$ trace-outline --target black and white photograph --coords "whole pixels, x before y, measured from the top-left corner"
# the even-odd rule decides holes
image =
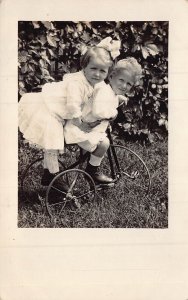
[[[0,127],[1,131],[0,164],[0,300],[151,300],[188,300],[188,187],[187,183],[188,163],[187,153],[188,135],[188,106],[187,85],[188,63],[188,35],[187,0],[97,0],[52,0],[14,0],[0,0]]]
[[[18,228],[168,228],[168,53],[169,21],[163,21],[62,21],[18,21],[18,182]]]

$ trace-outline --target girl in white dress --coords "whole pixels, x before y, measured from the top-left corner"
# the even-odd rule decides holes
[[[109,84],[105,84],[104,82],[96,84],[92,95],[81,109],[81,116],[76,119],[67,121],[64,130],[66,143],[76,143],[85,150],[91,153],[89,162],[86,170],[93,178],[97,183],[110,184],[112,179],[100,173],[100,164],[109,146],[109,141],[106,135],[106,131],[110,119],[114,118],[117,114],[117,109],[121,101],[127,102],[128,101],[127,97],[134,87],[134,86],[138,85],[142,75],[142,69],[139,63],[133,58],[129,58],[118,61],[116,65],[111,70],[109,77]],[[80,104],[76,110],[80,110]]]
[[[82,70],[78,72],[70,74],[66,74],[61,82],[51,83],[44,85],[41,93],[31,93],[23,95],[19,103],[19,130],[23,133],[23,137],[33,144],[40,148],[44,149],[44,175],[42,179],[42,184],[47,185],[59,171],[58,158],[58,153],[64,151],[64,134],[63,127],[65,123],[65,120],[72,120],[73,124],[80,125],[82,114],[85,108],[85,105],[93,94],[95,85],[101,82],[105,85],[106,84],[102,81],[107,77],[109,69],[113,63],[113,59],[119,55],[120,41],[113,41],[109,36],[96,46],[87,49],[83,56],[81,58],[81,64]],[[95,141],[100,155],[107,149],[106,141],[106,136],[103,142],[100,136]],[[75,143],[86,141],[87,132],[82,131],[86,138],[81,135],[80,139],[76,139],[72,138],[72,142]],[[75,133],[67,132],[67,138],[75,137]],[[110,181],[110,178],[106,178],[106,182]]]

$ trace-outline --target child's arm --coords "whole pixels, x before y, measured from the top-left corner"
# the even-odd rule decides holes
[[[118,100],[115,96],[110,86],[106,85],[99,85],[95,88],[93,96],[93,103],[92,114],[97,118],[95,119],[101,120],[114,118],[117,114]]]

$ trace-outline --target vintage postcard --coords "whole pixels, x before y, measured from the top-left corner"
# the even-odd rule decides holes
[[[188,42],[187,1],[170,0],[153,2],[148,0],[138,1],[72,1],[18,1],[2,0],[0,4],[0,86],[1,158],[0,231],[0,300],[32,299],[43,300],[75,299],[184,300],[188,299],[188,260],[187,173],[188,167],[187,150],[187,112],[188,106],[187,85],[188,59],[187,54]]]

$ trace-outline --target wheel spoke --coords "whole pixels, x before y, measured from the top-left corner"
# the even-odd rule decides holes
[[[59,174],[54,178],[50,184],[47,189],[46,198],[46,207],[49,215],[54,218],[60,216],[64,215],[67,220],[68,212],[73,212],[73,210],[77,209],[77,213],[81,213],[82,207],[83,205],[84,207],[83,209],[85,213],[89,209],[90,209],[95,197],[96,190],[95,185],[92,178],[85,171],[78,169],[67,169]],[[56,187],[56,185],[62,184],[62,189],[65,182],[67,186],[67,192],[62,191],[60,186]],[[55,194],[52,194],[54,190]],[[87,200],[85,199],[87,196]]]
[[[66,192],[61,190],[54,186],[50,187],[54,190],[58,191],[59,192],[64,195],[68,194]]]
[[[127,198],[129,193],[131,194],[133,188],[133,193],[138,197],[145,196],[148,194],[151,182],[149,171],[145,163],[140,156],[133,151],[124,146],[118,145],[110,145],[111,150],[114,170],[115,175],[116,173],[117,181],[115,187],[117,193],[114,192],[114,195],[120,194]],[[109,165],[108,158],[106,155],[102,162],[102,170],[105,174],[109,176],[111,175],[111,171]],[[114,160],[114,154],[118,158]],[[118,164],[116,164],[116,160],[118,160]]]

